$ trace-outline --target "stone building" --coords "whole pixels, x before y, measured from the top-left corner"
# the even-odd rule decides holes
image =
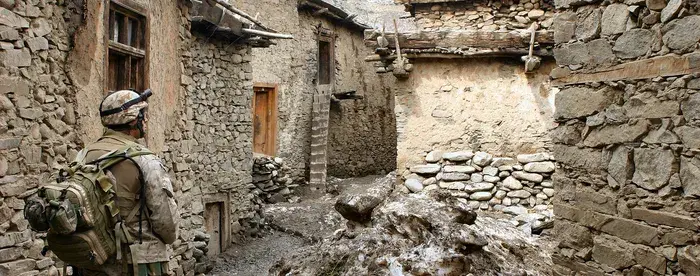
[[[554,227],[560,242],[553,258],[556,265],[553,275],[700,275],[699,219],[700,215],[700,104],[700,71],[697,64],[700,19],[698,2],[694,1],[585,1],[555,1],[558,13],[554,21],[556,46],[554,54],[558,66],[552,71],[553,84],[562,89],[556,96],[554,117],[558,125],[552,134],[554,152],[561,167],[553,177],[559,194],[554,207],[557,220]]]
[[[256,133],[265,144],[256,143],[256,152],[282,157],[296,179],[308,179],[315,184],[322,183],[326,165],[329,176],[346,177],[386,173],[395,169],[396,151],[394,104],[394,97],[384,77],[376,75],[371,65],[361,60],[372,51],[363,46],[363,30],[369,27],[357,21],[356,15],[339,8],[328,1],[314,0],[310,1],[234,0],[234,4],[251,13],[260,15],[260,20],[274,29],[294,36],[293,40],[276,41],[277,46],[253,49],[253,79],[257,97],[262,101],[256,101],[256,110],[271,111],[275,119],[268,123],[261,120],[261,131]],[[268,97],[276,98],[266,106],[261,104]]]
[[[244,222],[256,216],[250,190],[252,163],[252,133],[253,48],[272,45],[267,36],[280,37],[275,32],[212,5],[208,2],[163,0],[49,1],[0,1],[0,275],[58,275],[57,264],[49,255],[42,256],[43,234],[30,232],[22,213],[23,199],[49,179],[52,171],[73,159],[78,150],[101,135],[102,130],[98,114],[99,103],[107,91],[127,88],[152,89],[155,94],[149,100],[147,145],[162,157],[170,171],[181,217],[181,236],[169,250],[172,256],[170,267],[178,276],[206,272],[205,255],[214,255],[225,249]]]
[[[408,181],[406,187],[414,192],[423,189],[447,189],[468,200],[475,207],[500,209],[511,205],[538,206],[545,208],[553,194],[551,177],[554,167],[552,163],[550,129],[554,127],[554,97],[557,91],[550,86],[549,73],[555,65],[553,57],[554,36],[551,29],[554,13],[551,1],[499,1],[395,0],[395,4],[402,4],[414,20],[418,30],[410,31],[401,26],[397,31],[391,21],[382,27],[365,32],[365,44],[377,53],[364,59],[374,63],[378,73],[397,77],[392,79],[395,96],[395,109],[397,124],[397,162],[398,174]]]

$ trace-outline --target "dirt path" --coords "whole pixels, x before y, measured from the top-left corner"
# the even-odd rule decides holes
[[[216,258],[213,269],[208,275],[220,275],[253,276],[268,275],[270,268],[282,258],[291,255],[301,247],[309,245],[330,235],[336,230],[342,227],[345,221],[340,214],[335,211],[333,207],[336,197],[327,195],[316,198],[304,198],[298,203],[284,203],[269,205],[264,209],[265,219],[271,222],[273,230],[259,238],[249,238],[239,244],[232,245],[227,251]],[[340,193],[349,192],[365,189],[375,180],[384,176],[369,176],[367,177],[331,181],[338,186]]]

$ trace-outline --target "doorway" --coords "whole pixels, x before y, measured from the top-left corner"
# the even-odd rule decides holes
[[[222,202],[216,202],[212,203],[206,204],[205,216],[206,220],[206,230],[210,237],[207,255],[210,256],[215,256],[219,254],[224,250],[222,241],[224,240],[223,234],[224,216],[222,212],[224,210]]]
[[[277,86],[270,84],[254,84],[253,111],[253,131],[254,135],[253,140],[254,145],[253,150],[255,153],[259,153],[271,156],[275,156],[277,117]]]

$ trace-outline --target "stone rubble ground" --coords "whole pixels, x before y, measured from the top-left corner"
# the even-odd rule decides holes
[[[295,203],[282,203],[264,206],[263,214],[269,228],[262,237],[236,245],[217,259],[212,275],[405,275],[427,272],[444,275],[548,275],[546,271],[551,265],[550,253],[555,245],[548,231],[553,215],[551,209],[530,209],[520,206],[505,207],[502,212],[471,212],[468,205],[442,190],[424,194],[403,194],[392,192],[395,175],[387,175],[337,181],[333,183],[342,189],[338,197],[328,195]],[[370,221],[357,217],[350,221],[342,217],[350,211],[363,215],[369,211]],[[376,202],[372,197],[388,198],[387,202]],[[340,204],[346,207],[340,213],[336,210]],[[532,235],[533,231],[542,235]]]

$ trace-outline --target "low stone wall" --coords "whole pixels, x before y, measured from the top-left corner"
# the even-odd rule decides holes
[[[468,151],[450,152],[432,151],[425,156],[426,164],[412,166],[404,174],[404,191],[417,193],[441,189],[449,191],[454,197],[463,198],[469,201],[469,205],[475,209],[500,211],[509,206],[519,206],[541,209],[547,209],[551,198],[555,195],[551,175],[555,170],[554,158],[548,153],[525,154],[519,155],[515,158],[505,157],[497,157],[485,152],[475,152]]]
[[[531,23],[538,22],[543,29],[552,26],[554,13],[551,1],[541,0],[521,1],[517,2],[511,1],[495,1],[477,0],[452,3],[416,4],[415,11],[416,23],[425,31],[475,30],[483,30],[487,31],[521,29],[529,28]]]

